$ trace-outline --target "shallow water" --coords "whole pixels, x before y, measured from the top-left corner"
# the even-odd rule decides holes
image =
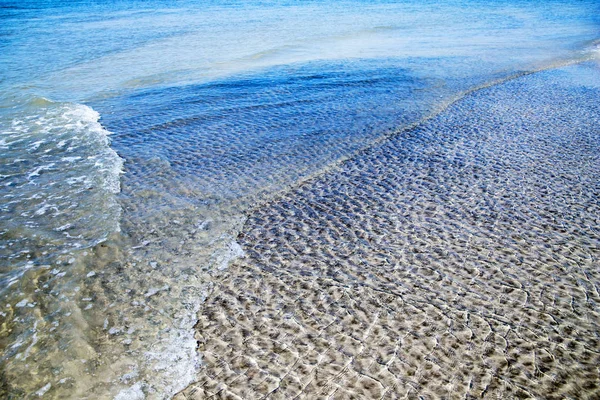
[[[248,210],[351,157],[375,142],[436,113],[465,92],[521,73],[597,57],[598,5],[594,2],[551,2],[542,6],[513,0],[492,5],[476,2],[302,2],[177,2],[177,9],[158,2],[4,2],[0,11],[0,97],[2,214],[0,218],[0,288],[4,303],[0,343],[3,350],[1,394],[17,398],[39,394],[49,398],[166,398],[193,382],[202,362],[193,331],[197,312],[230,260],[245,254],[236,239],[245,222]]]
[[[216,281],[210,296],[200,308],[196,337],[205,360],[196,382],[177,398],[317,398],[596,398],[600,384],[596,370],[600,359],[600,289],[599,168],[600,79],[598,62],[528,76],[471,94],[427,122],[363,152],[328,173],[307,182],[252,211],[238,239],[247,257],[236,261]]]

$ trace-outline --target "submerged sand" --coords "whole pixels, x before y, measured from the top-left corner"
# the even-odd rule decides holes
[[[600,398],[600,66],[591,63],[530,75],[470,94],[418,128],[390,139],[341,164],[337,169],[305,183],[252,212],[238,240],[247,254],[217,277],[212,291],[200,311],[196,331],[203,364],[196,382],[177,395],[175,399],[234,398],[256,399],[329,398]]]

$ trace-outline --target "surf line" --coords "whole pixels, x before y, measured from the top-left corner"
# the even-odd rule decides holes
[[[593,52],[570,59],[564,59],[552,61],[535,68],[516,72],[503,77],[479,84],[465,90],[461,91],[435,106],[433,110],[420,119],[405,126],[387,132],[383,132],[380,136],[371,140],[363,146],[333,161],[319,170],[295,181],[272,193],[264,193],[260,192],[253,196],[257,200],[245,210],[243,212],[246,221],[251,213],[283,196],[293,190],[305,184],[339,168],[346,162],[355,158],[363,154],[373,148],[399,135],[416,129],[445,111],[450,107],[473,93],[505,83],[522,77],[532,75],[537,73],[566,67],[600,59],[600,50],[596,54]]]

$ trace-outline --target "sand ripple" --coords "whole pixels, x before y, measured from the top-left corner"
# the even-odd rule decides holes
[[[204,362],[196,382],[176,398],[318,398],[596,398],[600,389],[598,366],[600,362],[600,199],[600,106],[600,85],[587,77],[598,73],[598,65],[583,65],[533,75],[474,93],[417,129],[394,138],[342,164],[339,169],[312,180],[252,212],[239,239],[247,256],[222,273],[199,314],[197,338]]]

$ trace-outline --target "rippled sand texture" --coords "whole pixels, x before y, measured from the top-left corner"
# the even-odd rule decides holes
[[[225,271],[201,310],[196,333],[204,363],[197,382],[178,395],[177,399],[224,398],[451,398],[598,398],[600,354],[600,178],[600,90],[598,66],[589,64],[533,75],[474,93],[419,128],[403,134],[342,164],[338,170],[308,182],[252,213],[239,239],[248,255]]]

